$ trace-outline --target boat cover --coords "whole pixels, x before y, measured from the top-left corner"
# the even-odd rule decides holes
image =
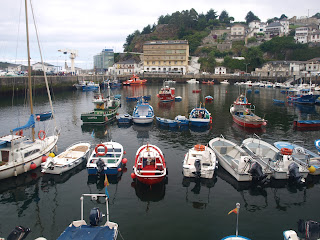
[[[109,240],[114,240],[115,233],[115,229],[111,229],[107,226],[93,226],[83,225],[79,227],[72,226],[67,228],[66,229],[63,233],[62,233],[58,239],[59,240],[67,240],[71,239],[84,240],[96,240],[100,239]]]
[[[28,124],[23,125],[25,126],[18,127],[14,129],[11,130],[14,132],[21,130],[30,128],[34,128],[35,127],[35,123],[34,116],[35,115],[31,114],[29,119],[27,123]]]

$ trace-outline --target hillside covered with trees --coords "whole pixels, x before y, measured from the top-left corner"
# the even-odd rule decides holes
[[[233,17],[225,10],[218,14],[215,10],[211,9],[206,13],[197,13],[194,8],[179,12],[179,11],[159,17],[157,24],[147,25],[141,32],[137,30],[127,36],[126,41],[123,47],[125,52],[142,52],[143,43],[146,41],[157,40],[189,40],[190,56],[198,56],[201,64],[201,69],[204,71],[212,72],[215,67],[222,64],[216,62],[216,58],[224,58],[223,65],[230,70],[238,69],[244,71],[247,63],[248,69],[250,71],[257,67],[261,67],[266,61],[279,60],[290,60],[303,61],[320,56],[320,47],[310,47],[306,44],[297,44],[294,39],[294,27],[288,36],[282,37],[276,37],[257,46],[251,47],[247,47],[244,41],[233,41],[231,50],[225,51],[219,51],[216,46],[203,46],[203,39],[209,35],[212,30],[221,29],[225,29],[232,26],[235,22]],[[246,16],[243,22],[236,22],[246,25],[254,20],[261,20],[253,12],[249,11]],[[275,17],[268,19],[268,23],[282,19],[286,17],[283,13],[279,18]],[[248,39],[248,43],[255,42],[255,37]],[[232,59],[235,57],[244,57],[245,60]],[[316,13],[313,17],[320,18],[320,13]]]

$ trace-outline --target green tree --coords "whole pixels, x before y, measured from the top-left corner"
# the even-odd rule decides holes
[[[246,16],[245,19],[247,24],[255,20],[256,20],[260,21],[259,17],[258,17],[255,15],[254,14],[252,11],[249,11]]]
[[[224,23],[229,24],[231,20],[232,22],[234,19],[233,17],[229,17],[229,15],[227,11],[225,10],[223,10],[220,15],[219,17],[219,21],[222,23]]]
[[[207,23],[210,19],[214,20],[217,19],[218,15],[217,16],[217,12],[212,9],[210,9],[205,16],[207,20]]]
[[[152,30],[151,25],[146,25],[148,26],[144,27],[141,33],[142,34],[148,34],[152,32],[151,28]]]
[[[311,17],[315,18],[320,19],[320,13],[319,12],[317,13]]]
[[[245,52],[245,57],[246,63],[250,63],[250,65],[248,65],[248,71],[251,70],[253,70],[258,67],[261,67],[264,62],[263,55],[263,53],[259,47],[250,47],[252,48],[248,48],[246,54]]]
[[[284,14],[282,14],[279,19],[280,20],[284,19],[285,18],[289,18]]]

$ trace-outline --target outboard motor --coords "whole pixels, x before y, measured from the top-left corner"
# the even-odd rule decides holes
[[[30,232],[31,232],[30,228],[26,228],[22,226],[17,226],[9,235],[7,238],[7,240],[20,240],[25,239]]]
[[[196,170],[195,170],[194,174],[198,176],[199,178],[201,175],[201,160],[200,159],[196,159],[194,165]]]
[[[291,163],[290,163],[288,167],[289,173],[289,178],[293,180],[297,183],[301,183],[302,181],[302,177],[299,171],[299,165],[298,167],[297,163],[293,162]]]
[[[261,185],[266,183],[267,179],[265,178],[267,177],[266,174],[263,174],[262,168],[260,164],[258,162],[254,162],[251,166],[249,172],[252,176],[253,183],[254,182],[261,184]]]
[[[99,159],[96,163],[97,169],[97,174],[99,175],[103,174],[104,170],[105,164],[100,157]]]
[[[298,224],[298,231],[304,234],[305,235],[307,240],[318,240],[320,237],[320,223],[315,221],[310,220],[306,221],[299,219]]]
[[[92,208],[90,212],[89,221],[90,219],[90,225],[93,226],[98,226],[98,225],[102,220],[103,215],[102,214],[100,210],[98,209],[100,208]]]

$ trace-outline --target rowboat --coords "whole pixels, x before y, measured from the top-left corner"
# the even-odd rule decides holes
[[[251,157],[246,151],[236,144],[228,140],[227,140],[222,136],[213,139],[209,141],[209,145],[215,153],[218,159],[220,165],[226,170],[238,181],[252,181],[256,182],[260,184],[265,184],[266,180],[267,175],[266,175],[264,170],[259,162]]]
[[[109,210],[108,205],[109,197],[105,194],[82,194],[81,199],[80,197],[81,203],[81,219],[73,221],[64,231],[59,237],[58,240],[81,239],[98,239],[113,240],[117,239],[118,231],[118,224],[113,222],[109,221]],[[91,208],[89,219],[90,219],[90,224],[87,224],[84,218],[84,197],[90,197],[91,201],[97,201],[97,203],[101,203],[100,198],[105,198],[106,210],[106,215],[102,214],[99,208]],[[101,221],[104,216],[106,216],[106,221],[103,226],[99,226]]]
[[[102,174],[115,175],[122,171],[123,165],[127,164],[127,159],[123,158],[124,152],[123,146],[119,143],[111,141],[109,142],[104,142],[100,144],[96,145],[95,149],[91,153],[86,165],[88,174],[93,175],[97,174],[100,175]]]
[[[34,115],[36,115],[36,120],[41,121],[47,120],[48,119],[52,117],[52,112],[50,111],[48,111],[46,112],[39,113]]]
[[[216,156],[213,150],[207,146],[206,146],[198,144],[191,148],[185,156],[183,163],[183,175],[186,177],[212,178],[215,170],[217,167],[217,163]]]
[[[306,166],[304,166],[295,162],[289,152],[284,149],[280,150],[268,143],[258,138],[247,138],[242,142],[242,146],[243,146],[251,152],[253,156],[259,158],[263,166],[270,169],[270,176],[276,179],[291,179],[298,183],[303,183],[309,172]]]
[[[156,120],[158,124],[166,127],[170,127],[173,128],[178,127],[180,122],[178,120],[174,120],[158,117],[156,117]]]
[[[43,173],[54,174],[61,174],[72,169],[77,166],[81,164],[87,157],[90,150],[90,148],[91,144],[87,142],[81,142],[72,145],[65,150],[65,151],[54,157],[48,157],[45,162],[41,163],[41,168]]]
[[[167,172],[165,160],[164,156],[161,150],[155,145],[148,144],[142,146],[137,150],[135,159],[135,163],[133,167],[133,172],[131,175],[132,178],[137,180],[147,185],[151,185],[156,184],[162,182],[166,178]]]
[[[294,120],[293,123],[294,127],[299,128],[319,128],[320,126],[320,120]]]

